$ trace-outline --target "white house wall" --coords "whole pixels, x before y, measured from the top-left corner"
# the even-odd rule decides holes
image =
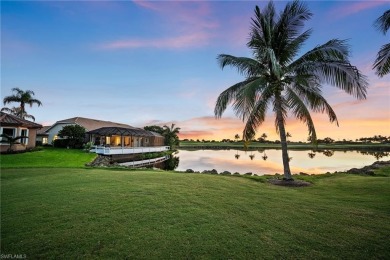
[[[66,123],[59,123],[61,124],[56,124],[47,131],[46,132],[48,135],[48,144],[52,144],[54,138],[63,127],[69,125],[74,125],[76,124]]]

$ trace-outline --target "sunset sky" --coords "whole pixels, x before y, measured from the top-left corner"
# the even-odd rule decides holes
[[[266,1],[46,1],[1,1],[1,99],[10,94],[13,87],[32,90],[44,106],[28,108],[28,113],[34,115],[38,124],[49,125],[61,120],[77,116],[124,123],[139,127],[155,124],[161,125],[174,123],[181,128],[180,138],[213,139],[234,138],[235,134],[242,134],[243,123],[228,109],[222,119],[216,120],[213,113],[215,102],[219,94],[228,87],[244,79],[236,70],[228,68],[223,70],[217,65],[216,56],[222,53],[237,56],[252,56],[246,45],[251,19],[256,4],[261,8],[267,5]],[[378,79],[372,70],[372,65],[379,48],[390,41],[390,31],[385,36],[373,27],[374,21],[390,8],[390,1],[310,1],[306,3],[314,15],[305,28],[312,28],[313,32],[301,54],[333,38],[348,39],[352,52],[351,63],[359,68],[370,79],[367,100],[359,101],[334,87],[324,85],[324,95],[338,116],[339,128],[323,115],[313,113],[318,138],[351,139],[376,135],[390,135],[390,75]],[[306,141],[308,133],[304,125],[293,118],[288,118],[286,129],[294,140]],[[265,132],[271,140],[279,139],[275,132],[273,113],[269,111],[265,124],[258,129],[257,138]],[[278,11],[285,6],[285,1],[275,1]]]

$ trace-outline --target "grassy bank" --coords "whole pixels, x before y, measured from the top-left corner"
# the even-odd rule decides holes
[[[376,176],[365,176],[340,174],[296,177],[314,183],[306,188],[289,188],[271,185],[266,180],[267,176],[255,177],[242,177],[140,170],[110,169],[92,169],[83,166],[95,156],[76,150],[46,148],[38,152],[1,156],[1,254],[24,255],[29,259],[74,259],[78,258],[99,259],[133,258],[140,259],[192,259],[196,258],[219,259],[297,259],[339,258],[354,259],[390,259],[387,239],[390,234],[390,168],[376,169]]]
[[[345,258],[350,259],[389,258],[388,239],[390,232],[390,177],[349,176],[341,174],[329,177],[323,176],[307,176],[314,184],[305,188],[288,188],[276,186],[242,177],[187,174],[168,172],[111,170],[95,169],[17,169],[2,169],[1,178],[2,209],[1,214],[1,254],[25,254],[29,258],[68,258],[136,258],[140,259],[227,258],[239,259],[280,258]],[[382,174],[390,174],[387,168]]]

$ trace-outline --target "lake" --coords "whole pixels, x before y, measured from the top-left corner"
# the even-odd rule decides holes
[[[281,150],[272,149],[268,150],[263,150],[245,151],[232,149],[228,150],[187,150],[179,149],[174,156],[179,158],[179,162],[175,170],[182,171],[189,169],[196,171],[210,170],[215,169],[219,172],[230,171],[231,173],[238,172],[242,174],[249,172],[260,175],[267,174],[283,173],[283,168]],[[290,162],[290,168],[293,174],[298,174],[302,172],[310,174],[318,174],[322,173],[348,170],[352,168],[360,168],[364,166],[369,165],[379,160],[390,160],[390,152],[366,151],[347,151],[327,150],[314,152],[309,150],[289,150]]]

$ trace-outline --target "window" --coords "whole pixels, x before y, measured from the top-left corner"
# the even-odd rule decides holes
[[[19,135],[23,136],[28,137],[28,129],[21,129],[21,134]],[[28,143],[28,138],[23,138],[19,140],[21,141],[20,142],[25,145],[29,144]]]
[[[3,128],[2,130],[2,134],[4,134],[8,135],[12,137],[15,137],[16,129],[14,128]]]
[[[16,135],[16,128],[1,128],[1,134],[3,134],[13,137],[17,136]],[[1,137],[0,138],[1,141],[6,140],[7,140],[7,138]],[[5,143],[0,143],[3,144],[7,144]]]
[[[43,137],[42,140],[42,144],[47,144],[48,142],[48,138],[47,137]]]

